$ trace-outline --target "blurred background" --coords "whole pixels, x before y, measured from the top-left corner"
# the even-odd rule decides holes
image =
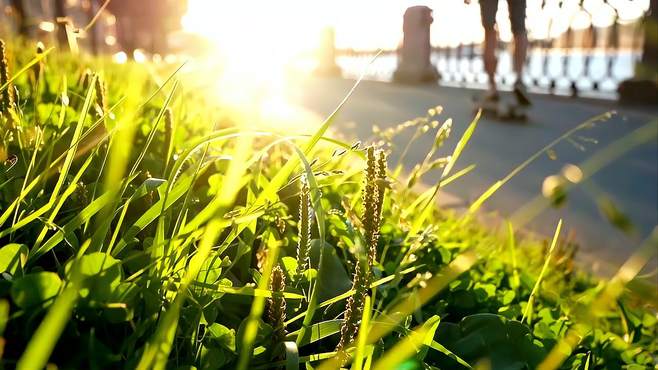
[[[454,118],[452,141],[457,140],[477,110],[472,101],[488,85],[482,58],[484,37],[478,1],[446,0],[415,2],[403,0],[266,1],[168,0],[0,0],[0,33],[12,33],[82,53],[109,56],[117,63],[148,61],[177,67],[186,62],[181,74],[186,80],[186,88],[210,92],[222,108],[244,114],[246,125],[293,134],[312,131],[333,111],[360,75],[365,78],[332,126],[337,134],[364,141],[378,140],[377,134],[413,118],[426,116],[429,107],[444,106],[444,116]],[[568,180],[565,169],[575,169],[589,157],[640,127],[658,123],[658,0],[527,0],[526,24],[529,48],[522,77],[534,103],[522,125],[484,117],[461,160],[478,165],[475,171],[444,190],[456,196],[456,208],[474,200],[491,185],[552,140],[593,116],[615,111],[606,122],[558,146],[552,156],[539,158],[491,199],[488,209],[512,218],[538,196],[550,199],[555,179]],[[658,144],[655,139],[628,151],[569,193],[569,201],[534,217],[528,228],[548,236],[560,217],[574,230],[574,240],[584,246],[580,253],[622,262],[658,222]],[[496,19],[498,35],[496,81],[505,96],[517,78],[512,67],[512,35],[507,1],[500,0]],[[407,171],[423,159],[434,138],[422,136],[401,163]],[[392,162],[400,160],[400,150],[410,138],[411,132],[389,142]],[[429,184],[439,180],[438,173],[423,179]]]
[[[391,81],[397,65],[397,51],[402,40],[404,10],[419,3],[402,0],[386,1],[363,0],[358,2],[343,0],[324,2],[283,0],[279,1],[151,0],[114,0],[107,2],[100,0],[0,0],[0,20],[3,28],[51,43],[69,44],[71,35],[67,36],[67,27],[77,42],[90,52],[114,54],[119,61],[129,58],[164,58],[168,55],[221,56],[227,68],[261,70],[268,74],[293,68],[296,73],[314,71],[328,58],[340,68],[332,70],[346,77],[355,77],[361,74],[374,54],[381,48],[383,54],[367,69],[366,79]],[[655,78],[657,38],[655,0],[527,0],[527,23],[530,48],[524,80],[539,92],[570,95],[584,95],[615,99],[621,82],[637,76]],[[432,10],[433,23],[430,29],[431,61],[438,70],[440,84],[474,87],[483,86],[487,80],[481,59],[484,34],[479,20],[480,12],[477,0],[467,5],[461,0],[420,2]],[[497,22],[500,41],[498,77],[503,85],[514,82],[508,45],[512,39],[506,1],[500,1]],[[95,26],[85,29],[96,15]]]

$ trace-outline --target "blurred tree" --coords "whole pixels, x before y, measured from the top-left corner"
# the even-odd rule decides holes
[[[154,53],[167,53],[167,35],[172,31],[180,28],[180,21],[186,10],[187,0],[112,0],[107,7],[117,18],[117,38],[124,50],[130,55],[136,48],[142,48]]]
[[[28,16],[26,12],[26,9],[24,5],[23,0],[10,0],[10,5],[12,8],[13,13],[16,19],[18,31],[20,35],[25,36],[29,36]]]
[[[649,10],[643,20],[644,35],[642,55],[641,59],[636,64],[635,71],[635,75],[631,78],[622,82],[618,88],[619,98],[620,102],[628,104],[647,104],[654,105],[658,98],[658,0],[651,0],[649,4]]]
[[[68,44],[65,26],[58,20],[66,17],[66,0],[54,0],[54,22],[57,28],[57,41],[61,48]]]
[[[642,64],[645,69],[644,73],[648,75],[649,78],[658,79],[658,0],[651,0],[648,14],[645,16],[643,53],[642,60]]]
[[[99,51],[99,32],[98,27],[91,27],[87,32],[87,37],[89,40],[90,46],[93,54],[97,54]],[[96,15],[96,13],[101,9],[97,6],[95,1],[87,0],[83,0],[83,9],[87,15],[88,21],[90,24]],[[102,3],[103,1],[99,1]]]

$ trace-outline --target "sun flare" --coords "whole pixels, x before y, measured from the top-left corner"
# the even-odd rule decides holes
[[[298,132],[309,127],[309,121],[304,125],[303,120],[318,120],[303,109],[289,103],[287,97],[290,93],[291,85],[313,67],[308,62],[317,42],[317,23],[303,17],[297,17],[289,13],[292,8],[275,2],[246,1],[229,3],[210,0],[190,0],[187,14],[183,17],[182,22],[185,31],[203,36],[211,43],[212,49],[208,51],[212,56],[214,67],[222,70],[214,88],[220,102],[247,117],[250,122],[256,122],[260,128]]]

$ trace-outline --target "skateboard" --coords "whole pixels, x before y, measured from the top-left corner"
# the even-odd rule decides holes
[[[485,101],[480,97],[476,96],[473,98],[474,108],[475,112],[481,109],[483,116],[505,121],[527,122],[528,116],[527,111],[528,107],[525,105],[521,104],[516,100],[511,100],[513,101],[503,99],[502,97],[496,101]]]

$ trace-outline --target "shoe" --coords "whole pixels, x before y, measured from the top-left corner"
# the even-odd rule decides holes
[[[477,106],[484,111],[497,112],[500,100],[500,96],[496,90],[490,90],[476,100],[478,102]]]
[[[532,105],[532,103],[529,98],[525,87],[522,83],[517,82],[514,86],[513,91],[514,94],[519,105],[527,107]]]
[[[482,100],[485,103],[495,103],[499,102],[500,98],[500,96],[496,90],[489,90],[484,96]]]

